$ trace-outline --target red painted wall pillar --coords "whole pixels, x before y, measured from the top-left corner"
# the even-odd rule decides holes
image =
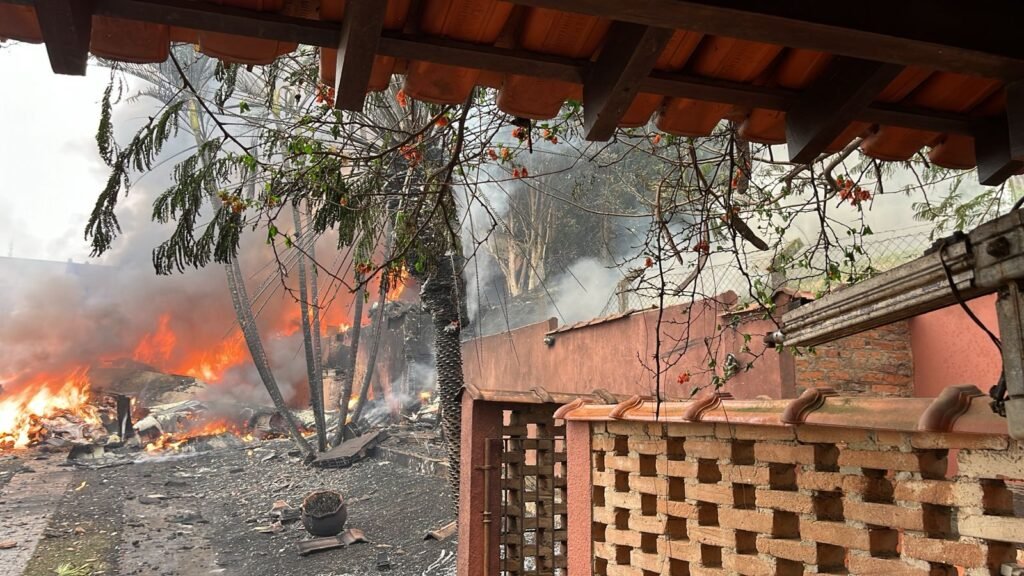
[[[463,395],[461,445],[460,505],[458,523],[457,576],[479,576],[484,574],[484,563],[490,561],[490,575],[497,576],[499,567],[498,535],[499,509],[495,502],[500,502],[500,474],[479,469],[487,464],[485,457],[485,449],[488,439],[501,439],[502,411],[498,404],[475,400],[468,393]],[[484,557],[485,542],[484,513],[487,507],[488,495],[491,499],[492,519],[488,558]],[[484,490],[486,473],[491,473],[490,496]],[[499,461],[499,454],[493,454],[493,461]]]
[[[566,425],[567,477],[567,531],[568,547],[567,572],[572,576],[592,576],[593,563],[592,540],[592,479],[590,422],[568,421]]]

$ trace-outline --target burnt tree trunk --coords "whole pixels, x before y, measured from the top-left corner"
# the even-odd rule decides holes
[[[321,336],[322,332],[320,316],[320,305],[318,285],[318,270],[315,252],[315,241],[308,246],[311,265],[311,282],[310,297],[312,304],[312,334],[315,371],[320,398],[319,416],[324,425],[324,435],[326,439],[326,429],[324,381],[323,377],[324,373],[322,362],[322,352]]]
[[[374,319],[372,341],[368,356],[367,364],[356,405],[352,413],[352,423],[357,423],[365,404],[374,372],[383,330],[384,312],[384,306],[386,301],[387,289],[386,283],[382,277],[377,305],[377,313]]]
[[[429,274],[421,289],[421,300],[424,307],[431,315],[435,330],[437,393],[440,399],[442,431],[446,447],[449,466],[449,485],[456,514],[458,514],[461,458],[461,396],[464,385],[464,380],[461,351],[462,307],[461,297],[462,291],[454,256],[443,256],[438,261],[436,269]]]
[[[315,357],[313,337],[310,324],[309,308],[310,304],[306,270],[307,255],[300,253],[297,262],[300,296],[299,300],[301,321],[308,382],[311,403],[315,418],[318,448],[322,452],[327,449],[326,427],[323,409],[322,386],[319,385],[319,379],[317,374],[318,366]],[[301,251],[306,240],[303,233],[303,227],[298,201],[292,204],[293,219],[295,230],[295,243]],[[310,246],[315,241],[311,239]]]
[[[256,324],[251,304],[244,283],[244,278],[236,257],[232,257],[231,262],[225,266],[231,299],[244,337],[253,362],[266,389],[278,412],[284,417],[289,434],[308,459],[314,455],[313,449],[299,431],[299,424],[282,395],[270,367]]]
[[[332,445],[336,446],[344,442],[346,423],[348,416],[348,406],[352,392],[355,374],[360,336],[363,305],[366,292],[365,288],[362,284],[363,278],[361,273],[356,269],[354,276],[357,287],[353,309],[353,317],[350,335],[350,353],[343,370],[342,377],[342,386],[337,399],[337,404],[339,408],[339,415],[338,426],[332,440]]]

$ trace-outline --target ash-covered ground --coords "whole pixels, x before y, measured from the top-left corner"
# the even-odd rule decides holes
[[[89,567],[83,574],[177,576],[220,574],[227,576],[358,576],[382,574],[409,576],[447,576],[454,573],[455,537],[442,542],[424,539],[425,534],[454,520],[444,479],[423,475],[380,458],[368,458],[342,470],[305,467],[285,440],[275,440],[246,446],[108,468],[88,469],[67,466],[65,454],[25,451],[0,458],[0,575],[54,576],[60,567]],[[307,493],[324,488],[341,491],[349,501],[347,527],[362,529],[369,542],[300,557],[297,542],[310,538],[299,522],[285,523],[281,533],[261,533],[256,529],[272,525],[271,508],[280,499],[297,508]],[[390,567],[377,567],[385,559]]]

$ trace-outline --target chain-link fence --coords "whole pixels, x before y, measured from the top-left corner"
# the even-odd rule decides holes
[[[695,283],[679,294],[676,288],[687,276],[687,272],[668,272],[664,279],[664,305],[684,303],[730,291],[736,292],[741,301],[755,301],[758,293],[769,293],[781,287],[818,293],[826,289],[829,284],[851,283],[895,267],[921,256],[931,244],[927,231],[912,233],[896,231],[874,235],[859,241],[794,249],[790,255],[758,255],[739,256],[729,253],[712,254]],[[644,278],[617,287],[602,311],[601,317],[659,304],[662,282],[648,273]]]

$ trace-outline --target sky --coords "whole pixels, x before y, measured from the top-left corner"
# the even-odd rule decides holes
[[[82,261],[89,255],[89,247],[83,238],[85,222],[98,192],[103,188],[108,171],[99,156],[94,138],[99,117],[100,103],[109,75],[103,68],[91,65],[85,78],[53,74],[43,45],[12,44],[0,46],[0,77],[6,80],[0,94],[0,200],[0,255],[12,254],[17,257]]]

